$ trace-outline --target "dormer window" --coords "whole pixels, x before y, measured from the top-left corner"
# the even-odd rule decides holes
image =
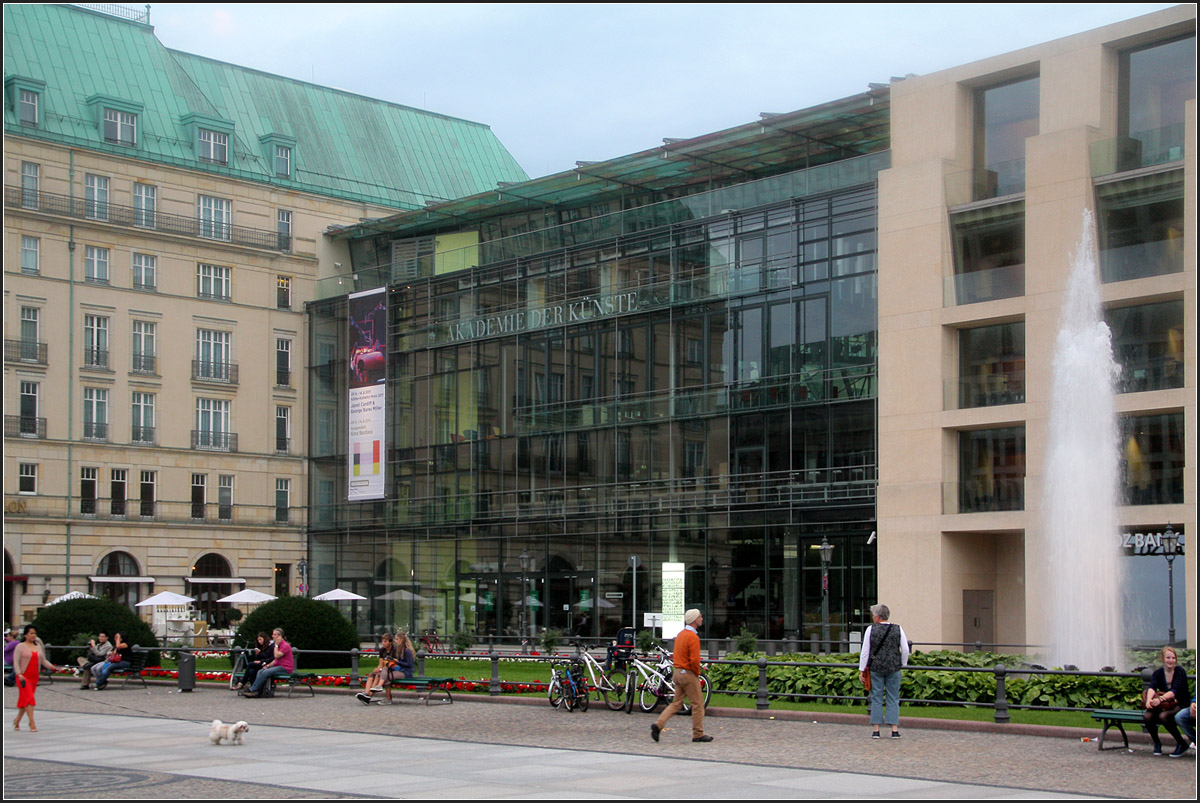
[[[291,178],[291,164],[292,152],[290,147],[279,145],[275,145],[275,152],[274,165],[276,176],[283,178]]]
[[[136,146],[137,115],[131,113],[109,108],[104,108],[104,138],[106,142],[128,146]]]
[[[201,161],[224,165],[228,165],[228,134],[202,128],[198,128],[198,156]]]
[[[40,97],[38,93],[30,90],[21,89],[19,92],[19,118],[20,124],[35,127],[39,125],[40,113]]]

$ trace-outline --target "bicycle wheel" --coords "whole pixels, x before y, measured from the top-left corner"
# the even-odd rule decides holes
[[[563,696],[562,691],[562,686],[558,674],[553,674],[548,689],[548,697],[549,703],[553,708],[558,708],[561,702]]]
[[[640,691],[639,702],[641,710],[645,713],[652,713],[659,705],[662,700],[658,693],[661,681],[653,679],[643,685]]]
[[[601,688],[601,693],[608,708],[613,711],[618,711],[625,707],[626,699],[627,674],[625,670],[614,668],[607,672],[608,685],[612,688]]]
[[[246,653],[240,653],[237,657],[233,668],[231,672],[229,685],[231,690],[234,690],[241,681],[244,676],[247,664]]]
[[[575,701],[575,707],[582,711],[586,712],[589,707],[589,694],[586,689],[586,687],[580,687]]]
[[[637,689],[637,676],[636,671],[630,673],[627,678],[625,693],[625,712],[630,715],[632,712]]]

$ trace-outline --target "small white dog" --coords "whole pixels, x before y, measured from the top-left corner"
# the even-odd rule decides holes
[[[213,745],[218,745],[224,740],[229,740],[231,744],[237,744],[239,745],[243,743],[243,734],[249,730],[248,722],[242,721],[232,724],[225,724],[218,720],[213,720],[210,731],[210,739]]]

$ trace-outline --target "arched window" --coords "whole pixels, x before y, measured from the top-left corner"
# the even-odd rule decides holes
[[[97,568],[97,574],[91,578],[93,594],[106,598],[133,609],[141,598],[142,584],[147,580],[140,576],[138,564],[133,556],[123,551],[112,551],[101,559]]]
[[[191,582],[191,595],[196,599],[195,608],[212,628],[225,627],[224,612],[232,606],[228,603],[219,603],[218,600],[233,593],[232,570],[228,560],[216,553],[206,553],[200,557],[192,567]]]

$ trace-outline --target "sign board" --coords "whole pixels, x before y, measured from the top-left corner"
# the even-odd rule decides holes
[[[386,442],[387,293],[383,287],[375,290],[352,294],[348,298],[349,355],[348,430],[348,478],[347,497],[349,501],[376,500],[385,498]]]
[[[684,627],[685,597],[685,564],[676,562],[663,562],[662,567],[662,636],[666,639],[673,639]]]
[[[661,627],[663,622],[663,615],[660,613],[655,613],[645,612],[643,615],[643,626],[647,628],[654,628]]]

